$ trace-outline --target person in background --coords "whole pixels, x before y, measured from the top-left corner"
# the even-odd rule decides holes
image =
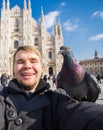
[[[3,87],[7,87],[8,85],[8,81],[9,77],[7,73],[5,73],[1,75],[1,84]]]
[[[101,84],[101,77],[99,73],[96,77],[99,84],[100,82]]]
[[[56,76],[54,74],[53,79],[53,85],[56,86]]]
[[[43,78],[43,80],[47,81],[48,80],[48,76],[45,74]]]
[[[31,46],[22,46],[18,47],[14,55],[13,60],[13,73],[15,78],[10,81],[8,87],[5,88],[5,91],[3,90],[0,91],[0,130],[78,130],[103,130],[103,105],[95,104],[97,103],[85,102],[79,102],[75,100],[72,99],[64,90],[60,88],[55,90],[55,91],[50,90],[50,84],[45,81],[41,78],[41,74],[43,71],[42,58],[40,53],[35,47]]]
[[[57,89],[55,85],[53,83],[53,76],[51,74],[48,78],[47,82],[50,84],[50,89],[52,90],[56,90]]]

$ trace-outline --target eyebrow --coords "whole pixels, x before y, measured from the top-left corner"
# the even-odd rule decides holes
[[[16,60],[15,58],[15,62],[20,61],[24,61],[26,59],[21,58]],[[29,60],[40,60],[36,58],[31,57],[33,58],[29,58]]]

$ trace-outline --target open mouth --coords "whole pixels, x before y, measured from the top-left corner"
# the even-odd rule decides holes
[[[36,74],[34,73],[23,73],[20,75],[24,78],[30,78]]]
[[[35,74],[33,73],[24,73],[20,75],[24,76],[31,76]]]

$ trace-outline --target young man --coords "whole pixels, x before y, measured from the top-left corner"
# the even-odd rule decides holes
[[[42,79],[40,78],[43,71],[42,60],[42,58],[39,52],[35,47],[31,46],[20,46],[17,50],[14,55],[13,68],[14,77],[15,77],[11,82],[10,80],[8,87],[1,91],[0,96],[0,130],[103,130],[103,106],[94,103],[84,102],[80,103],[70,98],[62,89],[58,89],[55,91],[50,90],[49,88],[49,84]]]

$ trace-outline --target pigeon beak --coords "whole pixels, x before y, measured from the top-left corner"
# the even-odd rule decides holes
[[[59,54],[57,55],[62,54],[63,51],[61,49],[58,53]]]

